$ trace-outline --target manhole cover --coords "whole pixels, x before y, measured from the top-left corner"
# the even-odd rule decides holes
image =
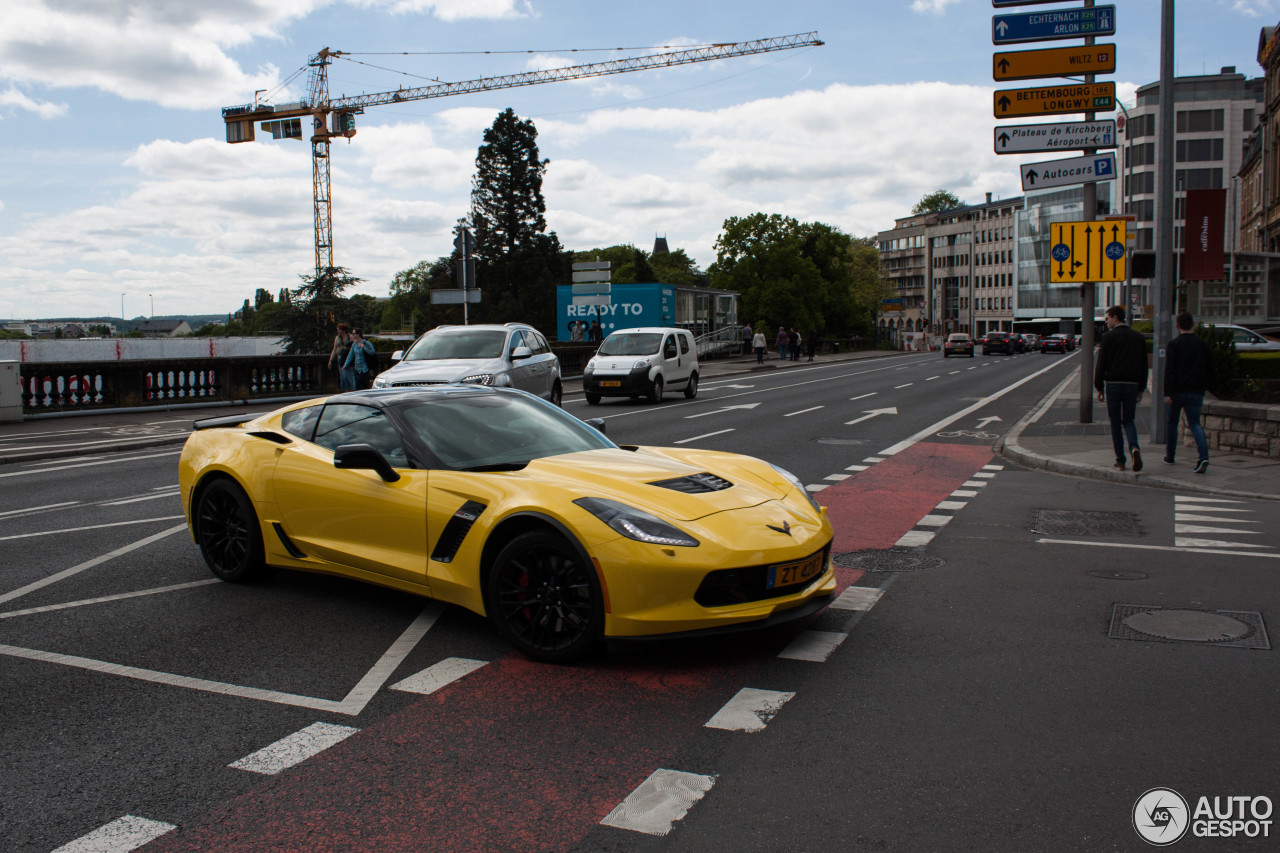
[[[858,445],[865,444],[870,440],[864,439],[832,438],[820,438],[813,440],[817,443],[829,445]]]
[[[1193,643],[1244,648],[1271,649],[1260,612],[1251,611],[1213,611],[1193,609],[1118,604],[1114,605],[1109,634],[1109,638],[1168,642]]]
[[[945,560],[937,557],[906,550],[874,549],[833,555],[832,559],[835,564],[845,568],[849,568],[872,572],[901,572],[937,568],[945,565]]]
[[[1122,512],[1038,509],[1033,511],[1031,532],[1046,535],[1071,536],[1116,536],[1139,537],[1141,532],[1134,514]]]
[[[1146,573],[1135,571],[1093,570],[1087,573],[1092,576],[1104,579],[1121,580],[1140,580],[1149,577]]]

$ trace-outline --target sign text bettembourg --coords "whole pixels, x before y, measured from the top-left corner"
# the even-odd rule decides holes
[[[1095,83],[1083,83],[1025,89],[996,90],[993,95],[993,111],[996,118],[1104,111],[1115,110],[1115,82],[1108,81]]]

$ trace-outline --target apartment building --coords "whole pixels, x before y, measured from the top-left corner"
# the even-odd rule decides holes
[[[977,336],[992,330],[1011,330],[1015,297],[1015,217],[1022,208],[1023,198],[994,200],[989,192],[984,203],[896,219],[894,228],[877,234],[883,274],[893,283],[897,294],[878,320],[881,336],[898,341],[902,332],[925,332],[937,336],[963,331]]]

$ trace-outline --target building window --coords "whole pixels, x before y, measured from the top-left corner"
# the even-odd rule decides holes
[[[1149,171],[1137,172],[1125,178],[1126,190],[1126,195],[1151,194],[1155,194],[1155,172]]]
[[[1195,139],[1193,140],[1176,140],[1176,162],[1190,162],[1221,161],[1223,157],[1223,139]]]
[[[1175,191],[1182,191],[1200,189],[1217,189],[1222,188],[1222,169],[1188,169],[1188,170],[1175,170]]]
[[[1223,131],[1224,113],[1222,109],[1217,110],[1204,110],[1178,111],[1176,115],[1176,133],[1182,133]]]

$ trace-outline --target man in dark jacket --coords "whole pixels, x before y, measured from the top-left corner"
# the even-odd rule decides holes
[[[1109,331],[1102,336],[1095,372],[1094,383],[1099,401],[1106,401],[1116,459],[1115,468],[1125,470],[1124,438],[1128,440],[1133,470],[1138,473],[1143,466],[1134,419],[1137,405],[1147,386],[1148,363],[1145,338],[1124,323],[1124,307],[1112,306],[1107,309],[1105,321]]]
[[[1206,473],[1208,465],[1208,445],[1200,420],[1204,394],[1212,378],[1212,364],[1211,349],[1208,343],[1193,333],[1194,319],[1190,313],[1183,311],[1175,319],[1180,334],[1169,343],[1166,350],[1166,362],[1164,376],[1164,400],[1166,407],[1166,452],[1163,462],[1174,465],[1178,433],[1179,412],[1185,412],[1187,425],[1197,447],[1198,459],[1194,472],[1199,474]]]

